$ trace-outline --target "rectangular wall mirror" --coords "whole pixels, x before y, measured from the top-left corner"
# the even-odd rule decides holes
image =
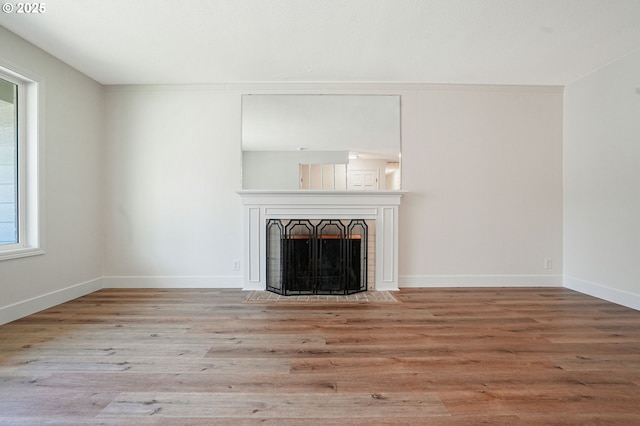
[[[302,190],[401,190],[400,176],[401,136],[400,95],[270,95],[242,95],[242,189]]]

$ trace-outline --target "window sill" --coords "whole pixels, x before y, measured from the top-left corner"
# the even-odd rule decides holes
[[[5,250],[0,250],[0,261],[19,258],[39,255],[43,255],[45,253],[43,249],[36,247],[37,248],[31,247],[26,248],[20,248]]]

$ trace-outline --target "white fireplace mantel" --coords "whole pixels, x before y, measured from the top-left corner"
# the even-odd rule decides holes
[[[244,290],[266,290],[266,220],[271,219],[375,219],[375,290],[398,290],[398,211],[401,198],[406,191],[352,191],[242,190],[237,192],[241,197],[244,208]]]

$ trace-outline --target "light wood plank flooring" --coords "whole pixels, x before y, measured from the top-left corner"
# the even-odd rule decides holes
[[[409,424],[432,425],[627,425],[640,424],[640,312],[561,288],[487,288],[479,289],[405,289],[395,294],[400,303],[245,303],[246,291],[199,289],[190,290],[106,289],[0,327],[0,425],[147,424],[174,425],[262,424],[271,425],[392,425]]]

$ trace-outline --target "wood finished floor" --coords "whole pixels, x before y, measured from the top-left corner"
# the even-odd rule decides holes
[[[353,303],[271,304],[243,303],[248,293],[237,290],[103,290],[0,327],[0,425],[147,424],[174,425],[262,424],[271,425],[394,425],[409,424],[432,425],[640,425],[640,312],[564,289],[487,289],[405,289],[395,294],[400,303],[360,304]]]

